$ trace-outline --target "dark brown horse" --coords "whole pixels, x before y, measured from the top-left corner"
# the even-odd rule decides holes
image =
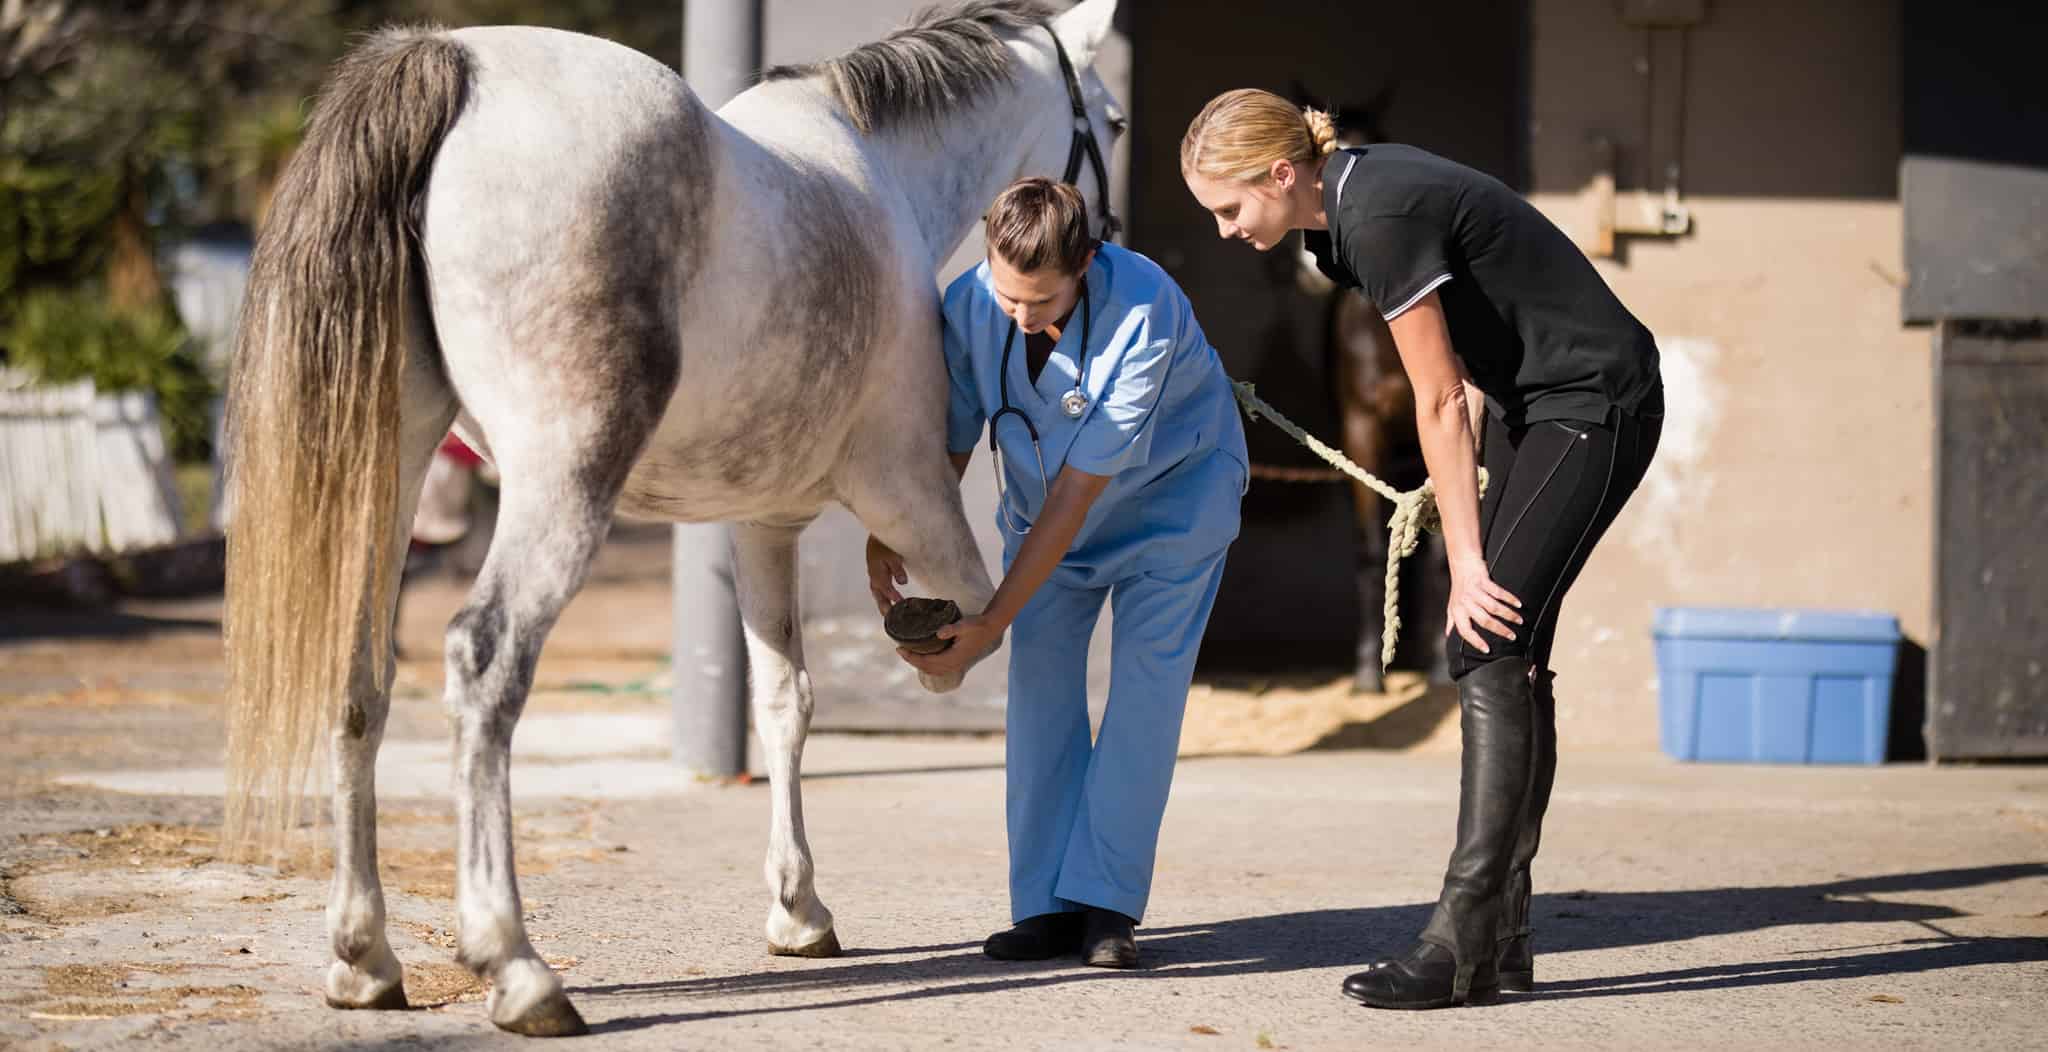
[[[1426,479],[1415,420],[1414,396],[1387,325],[1375,305],[1332,282],[1326,275],[1328,235],[1307,231],[1298,250],[1297,282],[1325,304],[1325,360],[1341,421],[1341,447],[1354,462],[1403,491],[1417,487]],[[1376,692],[1384,689],[1380,659],[1390,504],[1364,485],[1352,484],[1359,535],[1356,572],[1362,613],[1353,684],[1357,690]],[[1413,627],[1402,649],[1403,664],[1421,664],[1434,683],[1449,681],[1443,622],[1449,591],[1448,571],[1440,535],[1425,531],[1419,550],[1404,563],[1401,596],[1403,622]],[[1329,105],[1296,84],[1295,102],[1329,111],[1337,124],[1340,145],[1348,147],[1386,140],[1382,123],[1394,90],[1391,82],[1366,103]]]

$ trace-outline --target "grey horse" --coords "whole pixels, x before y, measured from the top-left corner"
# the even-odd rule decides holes
[[[534,28],[384,31],[342,59],[328,82],[258,244],[231,381],[229,837],[274,847],[295,819],[306,777],[324,743],[331,751],[337,854],[327,920],[333,951],[324,994],[336,1008],[396,1008],[406,1004],[376,868],[374,762],[389,708],[394,593],[422,473],[450,425],[503,476],[499,526],[470,597],[446,629],[446,703],[456,738],[458,959],[490,983],[489,1014],[499,1028],[534,1035],[582,1033],[585,1025],[524,931],[512,849],[508,746],[548,630],[582,583],[616,513],[674,521],[730,521],[752,678],[752,702],[772,784],[767,942],[775,954],[836,955],[834,919],[815,893],[797,776],[813,703],[796,608],[796,537],[828,502],[838,502],[901,554],[928,591],[979,611],[992,593],[944,448],[945,373],[933,276],[999,189],[1024,174],[1058,174],[1076,131],[1058,51],[1071,56],[1092,134],[1111,142],[1123,121],[1092,67],[1116,0],[1091,0],[1056,16],[1026,0],[982,0],[923,15],[893,35],[816,65],[778,70],[713,114],[663,65],[605,40]]]

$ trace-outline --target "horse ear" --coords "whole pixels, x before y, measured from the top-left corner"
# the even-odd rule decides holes
[[[1052,24],[1053,31],[1065,46],[1078,66],[1086,66],[1092,63],[1098,51],[1111,30],[1117,6],[1117,0],[1085,0],[1055,18]]]

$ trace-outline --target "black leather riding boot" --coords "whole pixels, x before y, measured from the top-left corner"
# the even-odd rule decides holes
[[[1384,1008],[1436,1008],[1459,1004],[1486,1004],[1498,1000],[1499,986],[1496,969],[1502,893],[1530,785],[1533,702],[1527,659],[1503,658],[1474,669],[1458,681],[1461,711],[1462,753],[1457,838],[1436,909],[1417,946],[1401,958],[1347,978],[1344,993],[1370,1006]]]
[[[1499,936],[1498,971],[1501,990],[1527,993],[1533,989],[1533,955],[1529,920],[1532,891],[1531,866],[1539,847],[1542,825],[1553,786],[1557,759],[1556,712],[1554,689],[1555,674],[1546,670],[1537,674],[1532,685],[1534,712],[1532,723],[1530,784],[1504,889]]]

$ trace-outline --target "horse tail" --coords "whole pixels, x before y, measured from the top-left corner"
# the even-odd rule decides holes
[[[338,62],[279,186],[254,255],[229,381],[229,490],[233,521],[227,536],[228,787],[224,842],[237,851],[279,848],[298,819],[307,773],[348,701],[351,673],[359,661],[378,684],[388,675],[396,547],[401,369],[406,355],[406,291],[417,263],[415,207],[439,147],[464,108],[473,62],[466,47],[435,29],[387,29],[367,39]]]

